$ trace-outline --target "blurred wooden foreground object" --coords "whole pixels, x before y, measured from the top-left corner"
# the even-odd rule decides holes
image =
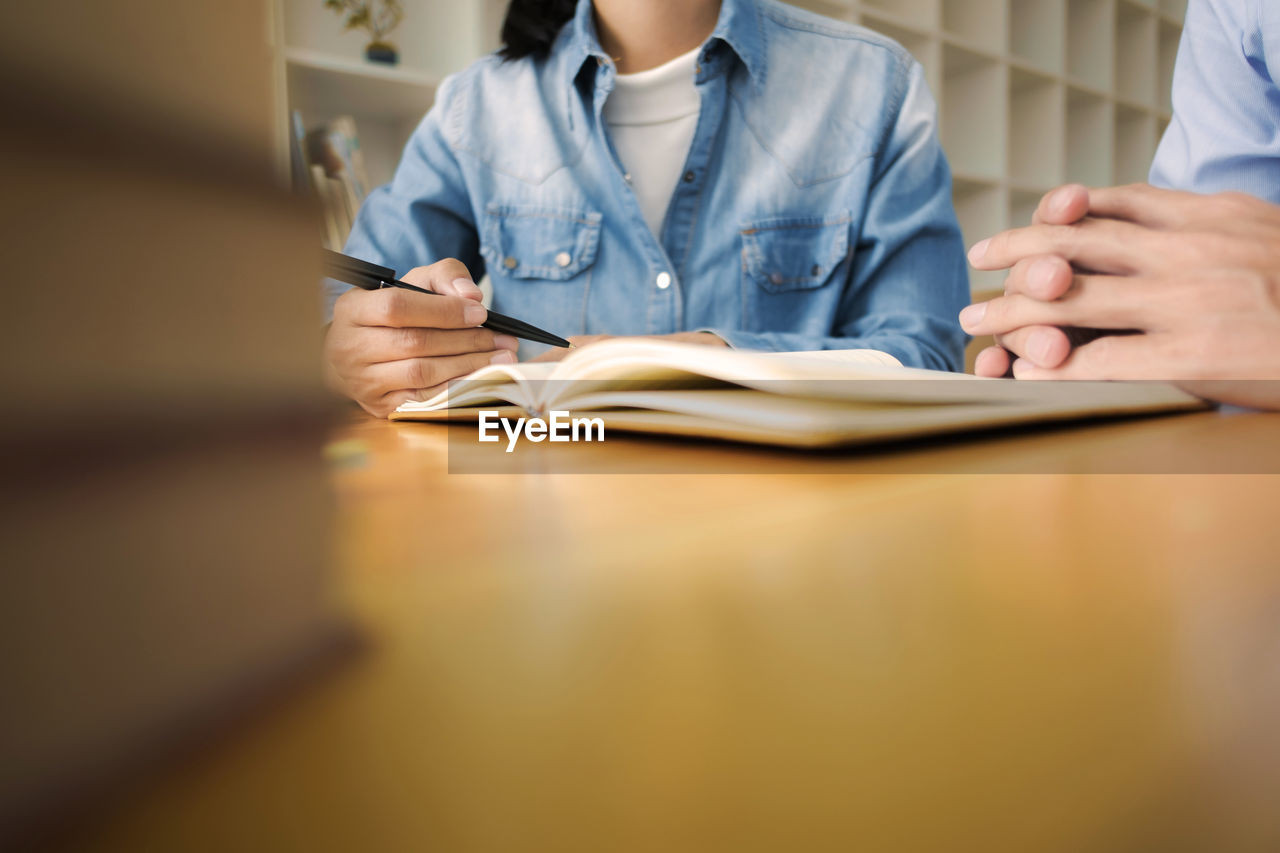
[[[1280,415],[1199,415],[998,436],[858,454],[797,455],[763,449],[612,437],[597,447],[562,445],[517,462],[530,472],[564,470],[557,457],[583,453],[620,474],[449,475],[453,442],[473,441],[474,427],[356,421],[338,436],[339,555],[346,590],[373,633],[375,652],[213,757],[159,783],[82,840],[81,850],[468,851],[1205,851],[1262,853],[1279,849],[1280,731],[1280,475],[1073,475],[1053,471],[1118,471],[1169,456],[1189,470],[1280,470]]]
[[[262,692],[312,660],[342,635],[329,583],[329,500],[319,451],[331,414],[319,377],[318,261],[312,217],[272,184],[264,8],[256,1],[203,8],[153,0],[120,3],[46,3],[6,9],[0,54],[0,214],[6,323],[0,342],[0,534],[4,552],[0,599],[0,844],[57,811],[70,792],[84,793]]]

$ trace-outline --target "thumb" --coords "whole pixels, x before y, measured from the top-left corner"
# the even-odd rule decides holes
[[[453,280],[451,283],[455,292],[458,296],[480,302],[483,298],[482,290],[469,278],[464,278],[460,277]]]

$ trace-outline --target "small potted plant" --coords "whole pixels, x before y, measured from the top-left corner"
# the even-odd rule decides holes
[[[398,62],[398,53],[396,47],[385,39],[400,23],[403,17],[403,9],[399,0],[324,0],[324,6],[345,17],[344,30],[363,29],[369,33],[372,39],[365,49],[365,56],[370,61],[393,64]]]

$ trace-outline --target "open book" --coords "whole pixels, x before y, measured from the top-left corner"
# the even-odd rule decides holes
[[[759,443],[806,447],[849,445],[1009,425],[1205,408],[1199,399],[1161,383],[1038,382],[992,379],[902,367],[891,355],[871,350],[837,350],[790,353],[751,352],[641,338],[607,340],[572,352],[559,362],[488,366],[450,384],[449,389],[426,401],[405,403],[390,416],[392,420],[446,420],[478,418],[481,412],[497,412],[499,417],[548,417],[553,410],[600,418],[607,429],[710,437]]]

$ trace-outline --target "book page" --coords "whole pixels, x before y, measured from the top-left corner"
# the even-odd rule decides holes
[[[899,360],[890,354],[875,349],[832,349],[832,350],[765,353],[760,354],[784,360],[800,358],[840,364],[855,364],[903,367]]]
[[[397,411],[430,411],[505,402],[528,408],[535,402],[529,396],[527,382],[550,379],[559,365],[552,362],[525,362],[527,363],[489,365],[476,371],[457,381],[428,400],[406,402]]]
[[[1040,405],[1068,410],[1149,403],[1156,404],[1195,399],[1159,383],[1039,382],[982,378],[961,374],[894,366],[884,360],[892,357],[873,351],[831,351],[791,353],[754,352],[644,338],[607,340],[572,352],[562,362],[488,366],[470,375],[430,401],[404,404],[399,411],[407,412],[511,402],[532,411],[578,408],[579,398],[608,391],[658,390],[675,388],[739,386],[781,397],[883,404],[962,404]]]
[[[548,388],[556,399],[544,401],[547,407],[572,408],[578,396],[613,390],[636,390],[638,386],[650,389],[677,387],[737,385],[787,396],[827,397],[834,399],[864,399],[868,383],[847,381],[922,378],[985,381],[954,374],[904,368],[892,356],[872,350],[839,350],[787,353],[750,351],[642,338],[609,340],[570,355],[553,378],[568,380]],[[894,401],[906,383],[883,383],[878,389]],[[921,394],[907,394],[912,400]]]
[[[668,387],[699,376],[713,381],[707,385],[730,384],[788,397],[897,404],[963,404],[1040,405],[1070,409],[1193,400],[1190,396],[1162,383],[1066,382],[1040,382],[984,378],[965,374],[888,365],[879,356],[867,357],[868,351],[828,351],[785,353],[753,352],[642,338],[605,341],[572,354],[553,378],[575,380],[569,388],[561,387],[555,405],[571,409],[574,396],[614,389],[635,389],[637,384],[654,382],[653,388]]]
[[[891,356],[871,350],[838,350],[792,353],[748,351],[646,338],[619,338],[592,345],[568,355],[554,378],[569,380],[633,380],[662,377],[681,377],[702,376],[731,382],[740,379],[773,380],[795,378],[849,378],[851,373],[882,377],[905,369]]]
[[[893,356],[874,350],[836,350],[790,353],[747,351],[638,337],[611,339],[572,351],[560,362],[525,362],[515,365],[489,365],[467,376],[429,400],[405,403],[400,411],[424,411],[508,402],[540,410],[564,404],[578,394],[613,388],[634,388],[638,383],[657,389],[703,376],[710,385],[753,379],[759,380],[849,378],[849,368],[860,366],[876,372],[905,370]],[[532,383],[541,384],[541,380],[565,380],[542,388],[556,399],[542,399]],[[522,392],[512,386],[523,386]]]
[[[945,405],[901,405],[795,398],[740,389],[605,393],[584,398],[584,414],[601,417],[606,429],[704,437],[796,447],[824,447],[845,446],[1022,424],[1203,409],[1205,404],[1168,386],[1151,386],[1164,392],[1100,400],[1077,394],[1071,399],[1008,404],[960,403]]]

